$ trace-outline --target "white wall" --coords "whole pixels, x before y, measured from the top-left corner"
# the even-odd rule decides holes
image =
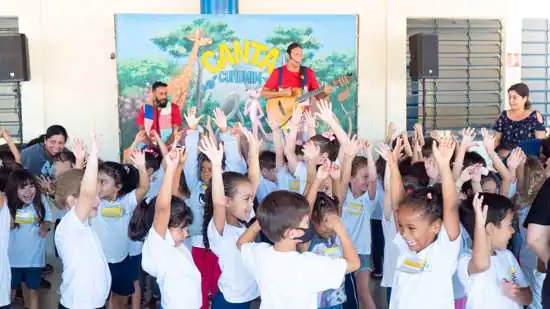
[[[49,124],[60,123],[68,128],[70,135],[87,138],[92,127],[102,136],[102,156],[106,159],[117,159],[119,144],[116,69],[115,60],[110,60],[110,54],[115,51],[114,28],[114,14],[134,12],[147,13],[199,13],[199,0],[106,0],[84,1],[66,0],[0,0],[0,15],[19,17],[20,31],[29,36],[32,81],[23,84],[23,139],[28,140],[42,133]],[[375,142],[382,138],[386,124],[393,120],[401,128],[405,127],[406,74],[405,70],[406,40],[406,18],[411,17],[473,18],[499,18],[503,20],[505,31],[505,52],[521,52],[521,17],[550,17],[550,1],[544,0],[357,0],[240,0],[240,14],[359,14],[359,118],[358,125],[359,135]],[[521,73],[519,68],[505,68],[505,87],[520,80]]]

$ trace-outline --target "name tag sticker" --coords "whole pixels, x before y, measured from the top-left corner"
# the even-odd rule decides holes
[[[347,212],[352,215],[355,216],[360,216],[363,211],[363,205],[359,203],[350,203],[347,208]]]
[[[119,207],[104,207],[101,212],[101,214],[103,217],[112,218],[118,218],[122,217],[123,213],[123,208]]]
[[[426,270],[427,268],[427,262],[425,259],[418,257],[414,256],[406,259],[405,260],[401,266],[399,267],[399,271],[412,274],[420,273]]]
[[[32,212],[29,211],[17,210],[15,218],[15,223],[18,224],[33,224],[35,220],[35,219]]]
[[[300,189],[300,180],[292,180],[291,182],[290,180],[290,184],[289,186],[290,190],[295,191],[299,191]]]

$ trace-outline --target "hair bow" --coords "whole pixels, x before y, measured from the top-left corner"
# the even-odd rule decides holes
[[[432,200],[433,196],[432,198],[432,194],[433,193],[429,192],[426,194],[426,197],[428,200]]]
[[[330,141],[334,141],[335,140],[335,136],[334,132],[328,131],[322,133],[322,136]]]

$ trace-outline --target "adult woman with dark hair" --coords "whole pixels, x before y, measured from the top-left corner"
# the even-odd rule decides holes
[[[516,147],[523,141],[538,139],[543,139],[545,136],[545,124],[544,119],[541,113],[533,109],[529,97],[529,89],[527,85],[523,83],[519,83],[511,86],[508,90],[510,109],[502,112],[493,127],[495,134],[495,147],[500,145],[511,148]]]
[[[47,129],[46,133],[30,141],[21,152],[22,165],[34,174],[38,176],[41,175],[50,177],[54,177],[53,164],[53,158],[63,150],[68,137],[67,131],[63,126],[57,125],[52,125]]]

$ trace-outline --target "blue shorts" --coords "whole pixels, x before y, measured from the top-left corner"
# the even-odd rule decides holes
[[[142,269],[141,266],[142,256],[140,253],[139,255],[133,256],[129,256],[129,262],[131,271],[130,274],[132,281],[136,281],[140,280],[140,277]]]
[[[128,296],[134,294],[133,277],[134,277],[132,273],[133,269],[131,266],[129,255],[122,262],[116,263],[108,263],[109,269],[112,277],[111,292],[123,296]]]
[[[212,302],[212,309],[250,309],[250,304],[251,306],[252,301],[244,303],[230,303],[226,301],[221,291],[218,291]]]
[[[373,268],[371,255],[366,255],[360,254],[359,256],[360,262],[360,266],[357,272],[361,272],[366,271],[372,272]]]
[[[28,268],[11,268],[12,277],[11,284],[12,289],[18,288],[22,282],[25,282],[28,288],[31,289],[36,290],[40,288],[42,277],[42,267],[30,267]]]

